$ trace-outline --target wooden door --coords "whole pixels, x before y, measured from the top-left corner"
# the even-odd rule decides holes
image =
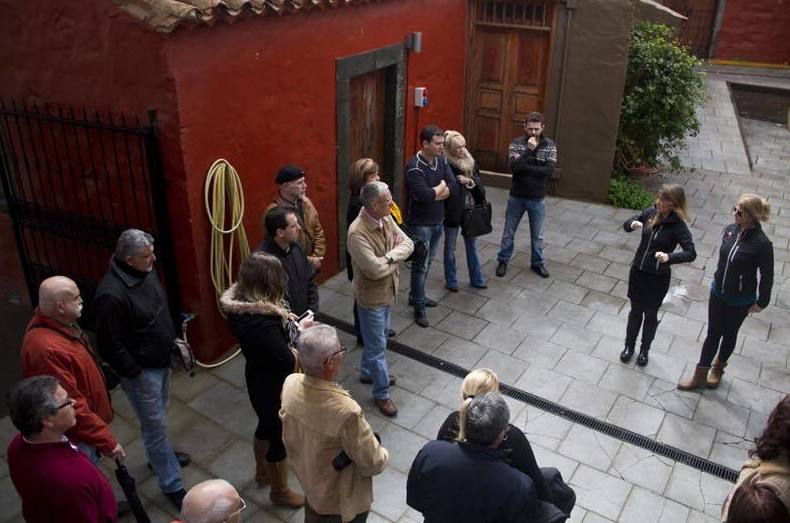
[[[391,173],[384,173],[385,147],[386,100],[386,69],[382,68],[351,78],[350,83],[351,98],[350,103],[350,140],[349,145],[351,161],[353,162],[360,158],[366,157],[371,158],[380,166],[382,179],[391,184]]]
[[[551,2],[496,1],[478,0],[473,11],[473,36],[469,54],[469,89],[467,101],[467,140],[482,169],[508,173],[507,147],[513,138],[523,133],[523,123],[529,112],[543,110],[551,31]]]
[[[690,47],[694,55],[703,59],[709,59],[711,39],[718,0],[662,0],[662,4],[687,17],[681,29],[679,40]]]

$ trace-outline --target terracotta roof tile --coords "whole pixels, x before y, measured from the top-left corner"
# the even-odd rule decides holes
[[[372,0],[114,0],[115,4],[138,20],[142,21],[159,32],[171,32],[181,24],[210,24],[223,17],[236,18],[246,16],[277,15],[315,8],[333,7],[370,2]]]

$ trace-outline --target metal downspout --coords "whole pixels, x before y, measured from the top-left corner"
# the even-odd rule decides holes
[[[578,0],[567,0],[566,3],[567,14],[566,25],[563,48],[563,55],[561,65],[561,74],[558,98],[557,110],[555,120],[555,128],[554,139],[558,147],[560,142],[561,128],[562,110],[564,98],[564,89],[566,77],[566,67],[567,63],[571,24],[573,12],[578,7]]]

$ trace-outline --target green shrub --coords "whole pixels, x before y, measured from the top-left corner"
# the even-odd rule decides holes
[[[675,170],[681,168],[676,151],[684,147],[686,135],[696,135],[700,125],[695,112],[695,106],[703,104],[706,94],[702,73],[698,70],[701,62],[677,41],[673,29],[665,25],[648,22],[637,22],[632,31],[617,143],[615,165],[620,171],[636,165],[658,166],[663,159]]]
[[[652,205],[656,196],[639,183],[633,182],[621,176],[613,176],[610,181],[609,196],[609,203],[615,207],[634,209],[640,210],[648,207]]]

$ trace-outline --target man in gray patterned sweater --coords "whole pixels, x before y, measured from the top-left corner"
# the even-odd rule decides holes
[[[544,278],[549,278],[549,273],[544,267],[543,244],[543,227],[545,219],[545,208],[544,201],[547,181],[552,176],[557,160],[557,150],[553,141],[543,135],[545,124],[543,115],[538,112],[533,112],[528,115],[525,125],[525,134],[513,140],[509,147],[509,157],[512,182],[506,212],[506,218],[496,272],[497,277],[504,277],[514,249],[514,235],[525,212],[528,214],[531,245],[531,270]]]

